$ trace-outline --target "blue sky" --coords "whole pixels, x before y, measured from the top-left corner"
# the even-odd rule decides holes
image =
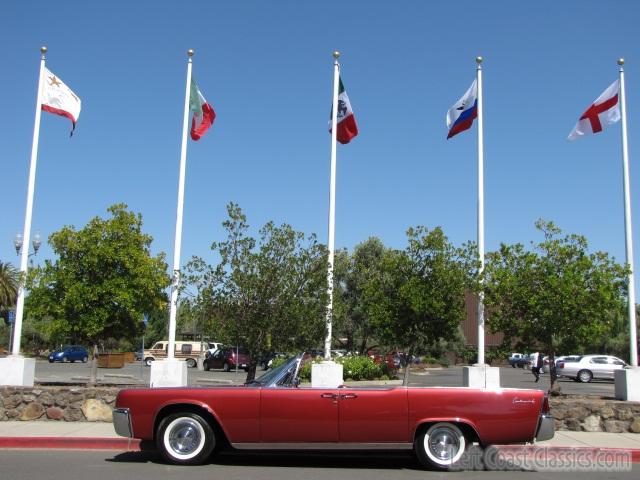
[[[476,239],[477,164],[475,128],[446,141],[445,111],[467,90],[475,75],[475,56],[484,56],[485,189],[486,247],[490,251],[505,243],[539,241],[533,223],[540,217],[554,221],[566,232],[586,234],[593,249],[604,250],[624,261],[624,239],[620,123],[595,136],[568,143],[566,137],[583,111],[618,75],[616,60],[625,56],[632,201],[637,266],[640,253],[640,170],[637,166],[640,64],[637,23],[640,6],[634,1],[386,1],[168,1],[50,2],[27,0],[0,3],[0,88],[5,92],[0,127],[3,203],[0,227],[0,260],[18,263],[11,239],[23,228],[40,46],[48,46],[47,66],[82,98],[83,108],[74,137],[69,139],[69,121],[43,112],[32,229],[46,237],[66,224],[81,228],[92,216],[106,216],[106,207],[122,201],[143,215],[145,231],[154,237],[153,252],[164,251],[172,259],[187,48],[195,48],[194,75],[201,89],[218,114],[213,129],[199,142],[189,142],[182,257],[183,263],[196,254],[212,260],[208,245],[223,238],[222,226],[228,201],[238,202],[256,229],[269,220],[287,223],[326,242],[330,140],[327,130],[332,84],[332,50],[341,50],[342,75],[361,133],[351,144],[338,147],[336,246],[351,248],[370,236],[379,236],[389,247],[404,248],[406,228],[417,225],[440,226],[455,244]],[[43,245],[39,258],[52,257],[50,247]]]

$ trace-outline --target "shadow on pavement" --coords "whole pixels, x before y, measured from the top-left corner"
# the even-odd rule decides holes
[[[223,450],[212,457],[208,465],[238,466],[299,468],[303,467],[312,468],[372,469],[403,470],[424,470],[412,453],[385,452],[355,453],[320,452],[258,452],[241,452],[233,450]],[[160,454],[154,449],[150,447],[138,452],[127,452],[116,455],[112,458],[106,460],[109,462],[124,463],[165,463]]]

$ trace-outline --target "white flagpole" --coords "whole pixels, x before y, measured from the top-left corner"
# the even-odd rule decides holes
[[[183,216],[184,198],[184,193],[186,169],[187,135],[188,129],[190,89],[192,70],[192,58],[194,51],[190,48],[187,52],[188,56],[186,88],[185,95],[183,125],[178,193],[175,234],[173,268],[173,276],[171,288],[169,328],[169,336],[167,358],[174,359],[176,324],[178,294],[180,281],[180,260]]]
[[[37,159],[39,136],[41,113],[41,101],[43,82],[45,67],[45,55],[47,51],[47,47],[43,46],[41,49],[41,57],[36,106],[29,174],[27,200],[23,236],[23,245],[21,253],[21,261],[20,265],[21,279],[16,302],[16,315],[13,336],[12,355],[18,356],[20,352],[21,332],[24,308],[25,286],[28,264],[28,255],[32,217]]]
[[[479,55],[476,59],[477,65],[477,109],[478,131],[478,214],[478,230],[477,234],[478,238],[479,268],[479,273],[483,274],[485,257],[484,232],[484,180],[483,137],[483,110],[482,81],[482,65],[483,58]],[[485,364],[485,333],[484,310],[484,296],[483,287],[481,283],[481,289],[478,296],[477,315],[478,358],[478,364]]]
[[[338,104],[339,86],[340,66],[338,60],[341,52],[333,51],[334,63],[334,79],[333,92],[332,115],[331,148],[330,187],[329,209],[328,232],[328,260],[327,283],[327,291],[328,299],[326,311],[326,323],[327,327],[324,351],[324,360],[330,360],[331,356],[332,325],[333,305],[333,295],[334,283],[333,279],[335,239],[335,200],[336,178],[337,135],[337,122]]]
[[[627,132],[626,99],[624,76],[624,59],[618,59],[619,70],[620,98],[622,125],[622,148],[624,203],[625,231],[626,262],[630,269],[628,277],[628,311],[630,338],[630,362],[632,366],[638,367],[637,338],[637,333],[635,303],[634,263],[633,252],[632,227],[631,217],[630,194],[628,153]]]

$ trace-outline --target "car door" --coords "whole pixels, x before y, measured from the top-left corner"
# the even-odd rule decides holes
[[[615,371],[618,370],[622,369],[626,366],[625,362],[615,357],[609,357],[608,362],[610,370],[610,377],[608,378],[614,379],[615,377]]]
[[[407,388],[339,388],[339,438],[341,443],[409,443]]]
[[[338,389],[280,387],[278,388],[263,388],[261,392],[260,423],[261,442],[266,443],[334,443],[338,441]]]
[[[613,376],[612,372],[610,372],[610,365],[608,365],[608,360],[606,356],[598,356],[596,357],[592,357],[589,363],[589,368],[592,372],[594,378],[600,378],[598,379],[607,378],[612,378]]]

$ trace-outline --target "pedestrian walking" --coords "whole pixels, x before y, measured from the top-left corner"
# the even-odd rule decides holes
[[[535,380],[536,384],[539,380],[540,373],[540,369],[542,365],[543,358],[540,352],[534,352],[531,356],[531,370],[535,378]]]

